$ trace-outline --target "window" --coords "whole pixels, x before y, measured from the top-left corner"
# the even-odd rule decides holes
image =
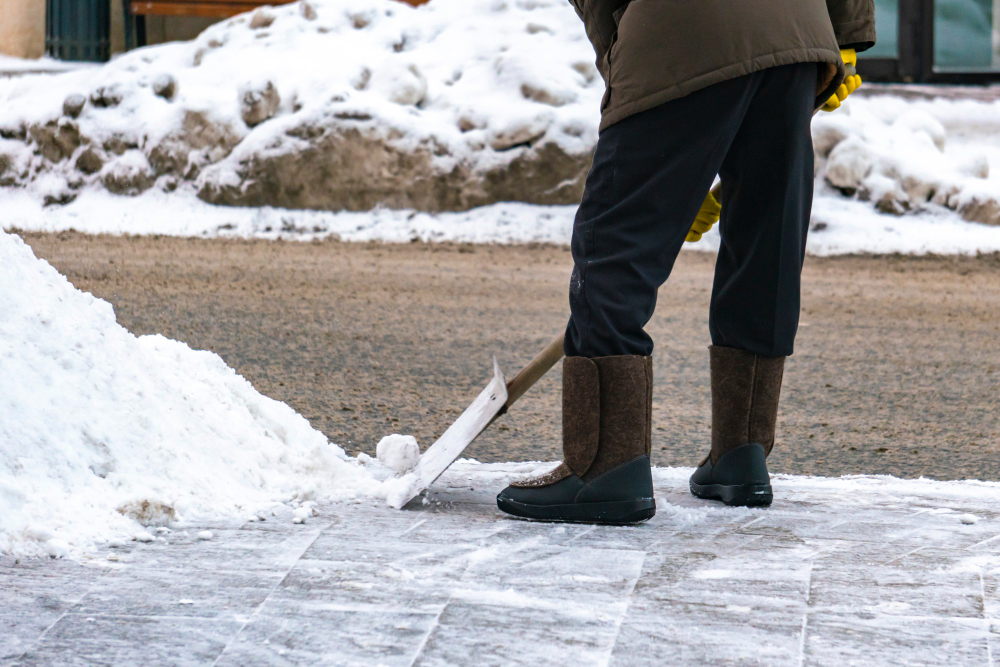
[[[936,69],[971,69],[975,70],[994,69],[998,67],[996,47],[994,37],[997,27],[994,22],[995,11],[994,0],[936,0],[934,10],[934,64]]]
[[[877,38],[877,44],[859,58],[859,72],[869,81],[967,84],[982,84],[1000,82],[1000,0],[874,0]]]
[[[877,43],[873,48],[865,52],[864,58],[898,58],[899,52],[898,38],[899,16],[899,0],[875,0],[875,14],[877,37]]]

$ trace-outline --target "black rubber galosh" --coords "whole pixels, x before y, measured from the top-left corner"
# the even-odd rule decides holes
[[[707,459],[694,473],[690,479],[690,489],[692,494],[700,498],[718,500],[728,505],[737,506],[768,506],[772,503],[773,495],[766,463],[766,452],[763,446],[757,443],[750,443],[740,446],[726,453],[714,465]]]
[[[690,487],[692,494],[700,498],[707,499],[721,500],[724,504],[732,506],[770,506],[773,500],[773,493],[770,485],[729,485],[715,484],[701,485],[691,480]]]
[[[509,486],[497,496],[497,505],[500,510],[518,517],[543,521],[558,522],[611,524],[632,524],[651,519],[656,512],[649,456],[641,455],[609,470],[588,481],[572,474],[554,483],[537,487]]]
[[[655,502],[653,498],[647,498],[625,501],[582,503],[555,505],[535,505],[519,502],[499,495],[497,502],[498,508],[509,514],[523,518],[554,522],[615,524],[614,525],[640,523],[655,516]]]

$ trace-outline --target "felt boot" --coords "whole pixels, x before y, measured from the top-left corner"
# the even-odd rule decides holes
[[[563,361],[563,443],[564,461],[557,467],[539,477],[513,483],[497,496],[498,508],[518,517],[552,521],[622,524],[647,520],[655,514],[650,464],[652,378],[651,356],[622,355],[598,358],[568,357]]]
[[[778,407],[785,357],[764,357],[740,349],[714,346],[710,348],[712,405],[712,440],[710,453],[690,479],[690,490],[697,497],[720,500],[728,505],[747,506],[766,506],[771,504],[773,497],[766,461],[774,443]]]

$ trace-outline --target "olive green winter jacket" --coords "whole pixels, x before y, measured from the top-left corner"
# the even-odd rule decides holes
[[[626,117],[719,82],[773,66],[806,62],[826,63],[818,73],[816,106],[822,105],[843,81],[844,71],[839,48],[854,48],[860,52],[875,45],[874,0],[570,0],[585,24],[588,36],[597,54],[597,65],[608,87],[602,105],[601,130]]]

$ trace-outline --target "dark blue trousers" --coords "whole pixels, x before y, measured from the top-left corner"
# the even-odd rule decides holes
[[[687,233],[717,173],[722,181],[721,247],[717,259],[708,325],[714,345],[742,349],[765,356],[791,355],[800,311],[800,279],[813,195],[813,154],[810,126],[816,92],[818,68],[812,63],[775,67],[717,84],[629,117],[602,131],[574,225],[571,248],[575,264],[570,285],[571,316],[565,337],[566,356],[650,355],[654,344],[644,330],[654,311],[658,288],[667,280]]]

